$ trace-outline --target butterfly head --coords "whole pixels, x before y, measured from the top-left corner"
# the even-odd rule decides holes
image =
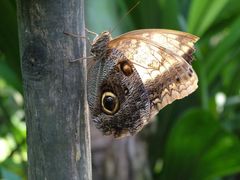
[[[106,31],[103,32],[94,39],[92,45],[91,49],[91,53],[95,55],[97,57],[101,57],[105,55],[108,48],[109,41],[112,39],[111,36],[110,32]]]

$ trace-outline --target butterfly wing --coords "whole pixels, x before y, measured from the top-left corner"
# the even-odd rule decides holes
[[[120,41],[124,39],[136,39],[145,41],[149,41],[150,44],[154,44],[158,46],[162,49],[164,50],[164,48],[184,58],[187,62],[191,63],[192,59],[192,53],[195,51],[194,44],[199,38],[198,37],[191,34],[179,31],[164,29],[141,29],[143,30],[139,30],[131,31],[120,36],[114,39],[110,42],[110,46],[115,44],[115,43]],[[134,44],[134,40],[133,43],[131,44]]]
[[[192,54],[194,51],[194,44],[199,38],[195,36],[187,33],[177,31],[160,29],[145,29],[143,30],[138,30],[129,32],[114,39],[109,43],[109,48],[114,48],[120,50],[133,64],[140,76],[148,92],[151,104],[151,116],[153,116],[161,109],[177,99],[180,99],[190,94],[196,90],[198,86],[197,84],[198,80],[197,76],[191,66],[192,58]]]

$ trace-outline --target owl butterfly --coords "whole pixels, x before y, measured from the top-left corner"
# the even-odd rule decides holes
[[[117,138],[135,134],[143,128],[162,108],[176,100],[189,95],[197,89],[198,78],[191,65],[192,59],[192,55],[194,51],[194,44],[199,38],[188,33],[171,30],[157,29],[144,29],[129,32],[114,39],[112,39],[109,32],[103,32],[95,38],[92,44],[91,51],[93,58],[88,73],[88,101],[93,121],[98,129],[102,131],[104,135],[112,135]]]

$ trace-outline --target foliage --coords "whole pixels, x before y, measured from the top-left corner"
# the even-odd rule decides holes
[[[153,124],[154,128],[148,138],[149,146],[149,157],[153,179],[238,179],[240,170],[240,159],[238,153],[240,149],[239,139],[240,135],[240,90],[239,75],[240,65],[239,61],[240,53],[239,43],[240,39],[240,3],[236,0],[158,0],[152,1],[144,0],[124,19],[120,21],[129,8],[135,4],[131,1],[89,0],[86,4],[86,25],[89,29],[98,32],[115,27],[114,35],[139,28],[159,28],[176,29],[189,32],[201,37],[197,45],[196,60],[192,63],[199,77],[199,89],[192,95],[165,108],[159,113],[158,118]],[[0,1],[0,127],[0,176],[4,179],[15,179],[26,178],[26,137],[24,121],[20,67],[18,48],[16,13],[15,1]]]
[[[199,36],[201,40],[197,43],[196,60],[192,63],[199,77],[199,88],[197,92],[182,100],[176,102],[162,110],[158,116],[158,120],[151,126],[156,126],[154,132],[149,138],[149,158],[153,170],[152,173],[154,178],[167,179],[224,179],[222,178],[231,179],[238,178],[240,160],[238,156],[239,146],[239,131],[240,113],[239,109],[240,99],[240,87],[238,81],[238,73],[240,69],[240,64],[238,60],[240,52],[238,45],[240,39],[239,35],[240,17],[240,4],[235,0],[222,0],[218,1],[196,0],[166,0],[150,1],[142,0],[139,6],[131,12],[123,22],[121,20],[118,30],[122,32],[143,28],[170,28],[189,32]],[[108,7],[112,7],[116,3],[105,0],[100,2],[102,9],[98,9],[98,12],[94,13],[90,11],[92,4],[99,8],[99,4],[94,1],[90,1],[88,8],[88,16],[87,26],[99,32],[114,27],[134,3],[129,1],[118,1],[117,5],[107,17],[104,13],[101,17],[101,12]],[[113,22],[107,26],[96,22],[103,22],[107,19]]]
[[[0,70],[0,178],[14,180],[20,179],[20,176],[25,177],[26,175],[26,129],[24,119],[22,89],[21,74],[18,45],[17,30],[17,25],[16,12],[15,1],[9,1],[0,1]]]

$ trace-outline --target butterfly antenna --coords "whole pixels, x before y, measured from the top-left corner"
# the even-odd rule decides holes
[[[139,0],[133,7],[126,12],[124,16],[122,16],[122,17],[119,21],[113,28],[110,32],[111,33],[117,28],[122,21],[124,19],[125,19],[126,16],[129,15],[132,10],[136,8],[136,6],[138,6],[140,2]]]

